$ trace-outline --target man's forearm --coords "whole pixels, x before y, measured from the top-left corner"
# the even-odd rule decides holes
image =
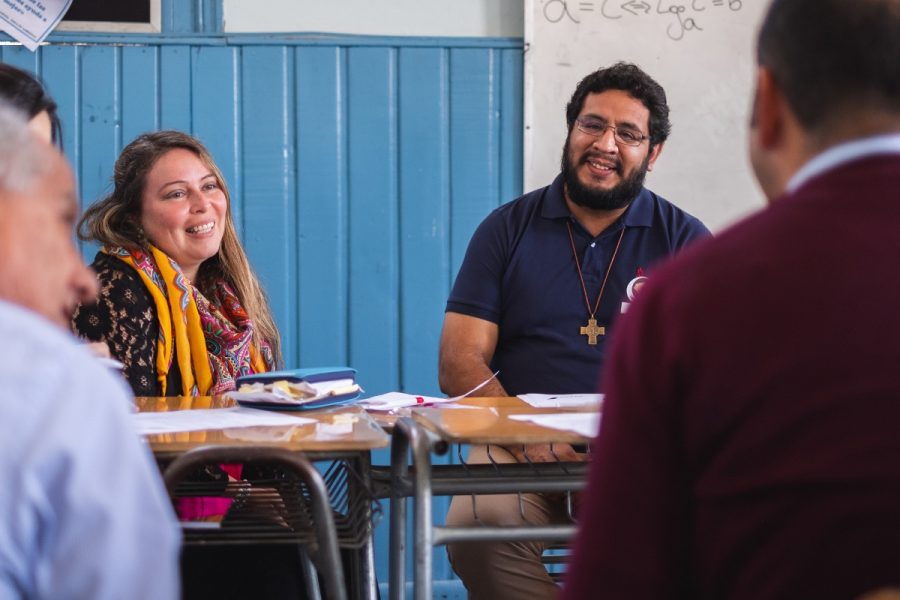
[[[493,373],[480,357],[455,357],[446,359],[442,357],[439,370],[440,387],[444,393],[451,397],[465,394],[480,384],[492,377]],[[474,396],[509,396],[496,377],[475,392]]]

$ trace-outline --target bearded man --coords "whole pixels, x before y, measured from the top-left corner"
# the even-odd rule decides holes
[[[606,344],[616,318],[627,307],[629,285],[684,246],[710,234],[701,222],[644,187],[645,174],[653,168],[670,131],[669,110],[663,88],[634,64],[619,63],[588,75],[579,83],[566,109],[568,132],[562,155],[561,173],[550,186],[529,193],[493,211],[475,231],[447,304],[440,350],[440,386],[450,396],[467,392],[499,370],[499,377],[478,391],[481,396],[507,396],[525,393],[589,393],[597,391]],[[553,598],[557,590],[540,560],[546,544],[540,542],[453,544],[448,547],[451,563],[474,599]],[[447,526],[502,525],[559,523],[567,519],[562,501],[539,494],[523,494],[522,509],[517,495],[454,497],[447,520]],[[470,448],[470,462],[513,462],[585,459],[585,455],[565,443],[548,446]]]

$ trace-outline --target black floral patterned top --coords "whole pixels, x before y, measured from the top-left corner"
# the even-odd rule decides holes
[[[135,396],[159,396],[162,392],[156,369],[157,342],[159,333],[159,326],[154,302],[137,272],[123,261],[101,252],[97,254],[91,266],[97,273],[100,286],[98,302],[94,304],[79,306],[73,317],[72,327],[75,334],[89,341],[102,341],[108,345],[111,355],[125,365],[123,372]],[[167,382],[167,395],[178,395],[181,391],[181,380],[176,363],[172,364]]]

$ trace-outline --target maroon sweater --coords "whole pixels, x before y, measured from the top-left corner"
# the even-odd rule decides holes
[[[880,156],[854,161],[812,179],[795,192],[710,241],[702,242],[658,271],[619,325],[606,371],[607,398],[564,598],[848,599],[879,586],[900,582],[900,156]]]

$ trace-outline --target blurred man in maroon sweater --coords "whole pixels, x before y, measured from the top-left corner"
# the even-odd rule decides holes
[[[900,585],[900,279],[895,276],[900,255],[900,0],[773,0],[759,34],[757,79],[750,135],[751,162],[771,206],[658,270],[619,325],[605,377],[607,398],[564,598],[851,599],[874,589]]]

